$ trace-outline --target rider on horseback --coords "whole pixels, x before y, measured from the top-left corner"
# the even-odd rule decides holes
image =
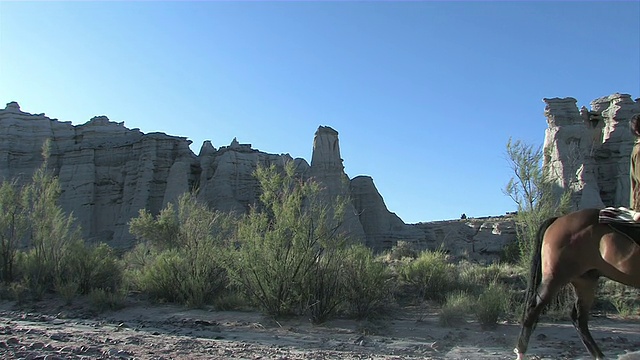
[[[640,221],[640,114],[635,114],[630,121],[630,131],[635,135],[635,140],[630,159],[630,208],[636,211],[633,216],[635,222]]]

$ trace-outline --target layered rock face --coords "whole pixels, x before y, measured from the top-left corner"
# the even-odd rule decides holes
[[[544,167],[555,185],[555,191],[558,196],[567,189],[572,193],[572,209],[609,206],[629,206],[630,185],[629,180],[629,160],[634,141],[634,137],[629,130],[629,120],[636,113],[640,113],[640,101],[632,100],[630,95],[617,93],[612,95],[594,100],[590,103],[591,110],[584,108],[578,109],[574,98],[563,98],[543,99],[546,104],[545,113],[548,125],[545,135],[544,150]]]
[[[421,244],[421,248],[435,249],[442,248],[455,258],[460,258],[482,262],[492,262],[500,260],[505,246],[510,243],[516,241],[516,232],[514,219],[510,215],[501,216],[430,222],[411,225],[424,234],[425,243]]]
[[[4,110],[0,110],[0,178],[4,180],[18,178],[22,182],[29,181],[32,174],[42,163],[42,145],[46,139],[51,139],[50,170],[59,177],[62,190],[60,201],[62,207],[76,217],[87,241],[103,241],[117,247],[129,246],[132,240],[127,224],[130,218],[137,216],[139,209],[148,209],[156,214],[166,202],[195,186],[197,180],[197,159],[189,149],[190,142],[185,138],[156,133],[144,134],[137,129],[128,129],[121,123],[112,122],[103,116],[93,118],[85,124],[77,126],[48,118],[42,114],[34,115],[20,111],[18,103],[10,103]]]
[[[231,144],[216,150],[208,140],[204,143],[197,158],[199,163],[193,168],[195,172],[200,172],[198,186],[199,186],[198,197],[214,209],[227,212],[232,211],[243,213],[248,211],[250,206],[258,202],[259,192],[259,184],[253,174],[259,164],[266,166],[275,165],[281,168],[286,161],[294,161],[289,155],[278,155],[268,154],[251,148],[251,144],[239,144],[235,138]],[[309,166],[303,159],[297,159],[296,162],[304,173]]]
[[[300,176],[314,178],[322,184],[327,194],[349,196],[352,200],[342,227],[357,241],[364,242],[376,250],[388,248],[406,235],[414,242],[424,242],[422,233],[408,225],[388,210],[370,178],[362,177],[350,180],[344,172],[339,146],[338,132],[328,127],[320,127],[315,135],[311,166],[303,159],[292,159],[288,154],[282,155],[267,154],[251,148],[250,144],[240,144],[234,139],[230,145],[215,149],[209,141],[203,144],[197,157],[189,148],[190,141],[185,138],[156,133],[145,134],[136,129],[130,129],[103,116],[95,117],[85,124],[76,126],[37,114],[22,112],[17,103],[9,103],[5,109],[0,111],[0,179],[7,180],[17,178],[24,182],[29,181],[32,174],[42,163],[41,147],[46,139],[52,140],[50,170],[59,177],[62,189],[60,201],[63,208],[77,218],[86,240],[105,242],[115,247],[130,248],[135,241],[128,231],[128,220],[138,215],[139,209],[146,209],[155,214],[184,192],[197,188],[199,198],[217,210],[244,212],[258,200],[260,190],[257,181],[252,175],[258,164],[283,166],[286,161],[293,161]]]

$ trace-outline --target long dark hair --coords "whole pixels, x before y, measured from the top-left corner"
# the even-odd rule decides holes
[[[638,114],[633,115],[629,123],[630,129],[632,133],[636,136],[640,136],[640,113]]]

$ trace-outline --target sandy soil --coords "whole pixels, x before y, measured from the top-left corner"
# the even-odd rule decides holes
[[[438,325],[436,310],[407,308],[398,311],[391,319],[375,321],[334,320],[322,325],[313,325],[302,318],[289,319],[276,321],[254,312],[221,312],[189,309],[171,305],[153,305],[137,302],[120,311],[92,315],[84,305],[61,306],[54,301],[42,302],[25,309],[18,309],[13,302],[0,302],[0,359],[190,359],[278,359],[282,360],[303,359],[515,359],[512,351],[519,328],[517,324],[503,322],[495,330],[485,331],[471,321],[460,327],[449,328]],[[587,353],[569,322],[555,324],[541,323],[532,337],[528,359],[588,359]],[[615,358],[630,351],[640,350],[640,321],[598,317],[593,317],[591,326],[593,334],[607,356]]]

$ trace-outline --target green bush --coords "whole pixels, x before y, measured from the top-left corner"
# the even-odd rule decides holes
[[[521,254],[521,245],[520,241],[516,239],[516,240],[508,242],[503,248],[500,253],[500,262],[512,264],[517,264],[520,262]]]
[[[219,260],[214,260],[220,255],[209,252],[201,255],[198,259],[191,259],[192,261],[184,270],[186,271],[183,277],[183,281],[180,288],[185,305],[196,308],[212,303],[223,294],[225,288],[228,284],[226,273]],[[184,258],[189,259],[189,257]]]
[[[42,269],[47,265],[41,263],[35,256],[33,251],[28,250],[18,254],[16,265],[17,271],[20,275],[20,280],[15,282],[22,284],[26,287],[26,292],[32,300],[38,301],[42,299],[49,288],[53,289],[55,279],[52,272],[49,277],[45,277],[39,274],[47,274]],[[51,272],[54,270],[50,269]]]
[[[89,294],[94,288],[99,288],[111,291],[116,291],[122,286],[123,278],[123,267],[122,263],[118,258],[112,248],[106,244],[102,243],[95,246],[76,243],[70,248],[63,267],[63,271],[57,282],[61,284],[76,283],[79,294]]]
[[[230,286],[218,296],[214,301],[213,305],[215,309],[220,311],[233,310],[242,310],[253,307],[248,298],[238,289],[233,286]]]
[[[140,271],[140,277],[137,282],[140,286],[140,290],[149,295],[152,300],[162,302],[176,302],[181,303],[186,300],[182,292],[182,283],[187,272],[186,267],[188,265],[179,250],[166,250],[159,253],[151,263]]]
[[[611,298],[612,303],[619,315],[623,317],[627,317],[638,314],[638,306],[636,301],[627,297],[621,296]]]
[[[114,291],[105,289],[95,288],[88,294],[91,306],[94,310],[100,313],[109,310],[117,310],[122,309],[125,305],[126,291],[119,289]]]
[[[61,190],[58,178],[52,175],[48,168],[50,141],[46,140],[42,147],[43,163],[34,173],[29,183],[19,189],[16,188],[16,183],[4,183],[0,189],[0,210],[4,213],[0,217],[0,254],[2,277],[5,282],[16,281],[27,286],[33,298],[37,300],[42,298],[46,292],[54,291],[61,278],[70,255],[70,250],[74,245],[82,242],[79,227],[75,226],[75,219],[72,214],[66,215],[58,203]],[[27,249],[18,252],[16,247],[23,239]],[[8,201],[12,201],[14,205],[8,206]]]
[[[400,273],[403,280],[412,285],[420,296],[425,299],[434,300],[440,302],[444,301],[447,293],[459,287],[458,283],[456,267],[448,262],[447,254],[443,250],[427,251],[420,253],[417,259],[406,264],[400,269]]]
[[[497,282],[504,277],[508,277],[508,268],[496,263],[491,264],[487,266],[466,262],[464,262],[457,265],[457,268],[459,276],[459,284],[461,288],[474,294],[480,294],[486,287],[492,283]]]
[[[384,312],[391,302],[392,296],[392,280],[390,270],[387,265],[382,262],[375,259],[371,249],[363,245],[354,245],[348,249],[345,253],[343,264],[344,271],[343,276],[343,282],[345,302],[347,314],[358,319],[369,318]]]
[[[389,250],[385,252],[385,257],[387,261],[398,260],[405,258],[415,259],[418,255],[417,251],[416,251],[411,243],[407,241],[398,241],[396,245]]]
[[[74,299],[78,293],[79,287],[77,282],[73,281],[58,281],[55,285],[55,290],[65,301],[66,305],[71,305]]]
[[[42,299],[46,293],[55,292],[56,288],[59,284],[67,282],[66,269],[68,264],[72,259],[70,252],[70,245],[68,244],[59,250],[50,250],[46,248],[49,245],[43,245],[45,250],[36,248],[31,248],[19,253],[16,259],[16,274],[18,275],[15,280],[27,286],[32,299],[37,301]],[[56,256],[50,256],[52,252],[56,252]]]
[[[472,296],[465,292],[460,291],[448,293],[440,312],[439,321],[440,325],[445,326],[455,326],[463,323],[467,315],[473,313],[473,309],[475,304],[475,300]]]
[[[640,290],[616,282],[609,279],[603,279],[600,283],[598,293],[602,295],[603,301],[608,301],[615,309],[620,316],[626,317],[633,315],[637,315],[640,308],[640,299],[639,301]]]
[[[505,316],[510,306],[510,293],[508,288],[502,284],[497,282],[493,282],[478,296],[475,308],[475,312],[476,318],[481,326],[488,329],[495,328],[499,319]]]
[[[28,213],[25,208],[25,204],[23,200],[23,189],[18,186],[16,181],[3,181],[0,187],[0,277],[6,285],[14,280],[14,267],[16,263],[16,259],[19,248],[28,228]]]
[[[158,252],[150,249],[145,244],[140,244],[129,253],[125,255],[125,261],[131,260],[125,274],[126,282],[131,289],[146,294],[151,300],[159,302],[171,302],[184,304],[191,307],[200,307],[214,302],[216,298],[226,285],[226,278],[223,270],[216,262],[211,254],[202,254],[195,262],[191,261],[185,250],[172,249]]]
[[[284,173],[273,166],[267,168],[259,166],[255,173],[261,187],[260,205],[251,209],[248,215],[240,219],[233,247],[229,248],[226,264],[229,275],[250,299],[254,300],[263,311],[272,316],[309,313],[314,322],[322,322],[333,313],[340,302],[339,282],[341,257],[341,250],[346,247],[347,241],[340,228],[347,199],[336,198],[322,192],[320,185],[312,180],[305,181],[296,176],[293,161],[284,166]]]
[[[232,217],[208,209],[206,205],[199,202],[195,194],[187,193],[179,197],[175,206],[171,202],[155,218],[145,210],[140,211],[139,216],[130,221],[130,232],[143,241],[125,255],[126,267],[126,281],[133,289],[146,293],[152,300],[182,303],[192,307],[199,307],[214,302],[228,284],[226,273],[222,265],[225,243],[229,237]]]
[[[16,303],[20,305],[26,302],[30,291],[27,285],[22,282],[13,282],[5,286],[7,287],[5,291],[8,293],[8,299],[16,301]]]
[[[570,315],[575,302],[575,295],[574,290],[572,285],[569,284],[562,287],[558,293],[552,300],[545,310],[544,315],[554,321],[565,320],[570,320]]]
[[[322,323],[333,316],[343,301],[341,283],[342,271],[341,267],[342,251],[339,249],[332,249],[329,253],[325,252],[322,255],[311,268],[309,274],[307,284],[309,285],[308,289],[303,289],[304,293],[307,298],[305,306],[310,318],[313,323]]]

